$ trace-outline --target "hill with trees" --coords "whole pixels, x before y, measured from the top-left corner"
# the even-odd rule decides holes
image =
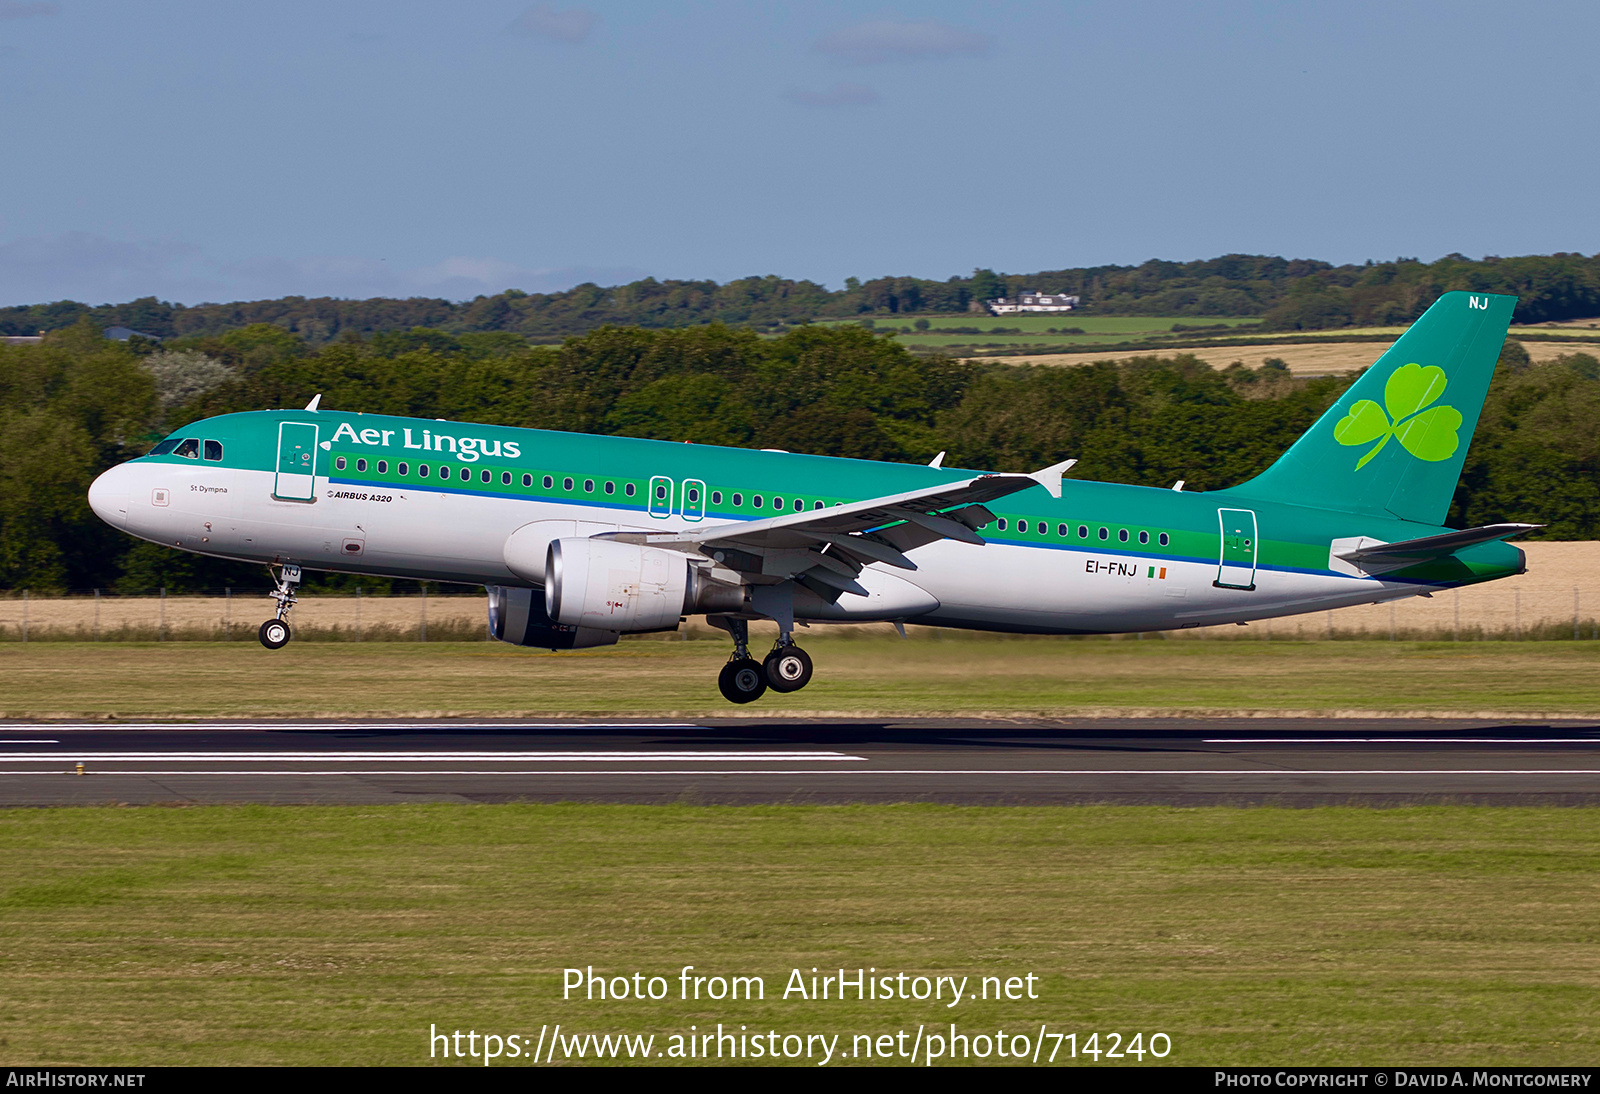
[[[775,332],[821,319],[894,314],[960,313],[1026,288],[1081,296],[1086,315],[1150,315],[1184,317],[1263,317],[1263,330],[1291,331],[1405,323],[1417,317],[1440,293],[1453,289],[1513,293],[1520,297],[1515,321],[1529,323],[1600,316],[1600,255],[1562,254],[1474,260],[1453,254],[1428,264],[1412,259],[1339,266],[1320,261],[1240,254],[1193,262],[1150,261],[1136,266],[1102,266],[1005,275],[982,269],[942,281],[910,277],[850,278],[841,290],[775,276],[751,277],[728,282],[646,279],[610,288],[587,283],[562,292],[532,294],[513,289],[463,302],[424,298],[351,300],[292,296],[274,300],[186,306],[145,298],[121,304],[92,305],[71,301],[0,308],[0,334],[25,336],[68,328],[86,317],[103,328],[122,325],[166,340],[215,337],[256,324],[271,324],[315,346],[346,338],[425,327],[455,334],[506,332],[537,342],[555,342],[607,326],[676,329],[718,323]]]

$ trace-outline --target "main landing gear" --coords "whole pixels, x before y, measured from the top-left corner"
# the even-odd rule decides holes
[[[302,578],[301,568],[297,565],[285,564],[275,579],[275,590],[271,595],[278,605],[275,617],[263,623],[258,632],[258,639],[264,647],[276,650],[287,644],[292,636],[292,631],[286,619],[287,614],[296,602],[296,589]]]
[[[718,686],[725,698],[736,704],[746,704],[760,698],[768,689],[785,693],[799,690],[809,683],[813,674],[813,664],[808,654],[794,644],[790,633],[781,633],[775,646],[761,663],[750,657],[748,646],[748,622],[728,617],[709,617],[714,625],[729,631],[735,642],[735,652],[719,673]]]

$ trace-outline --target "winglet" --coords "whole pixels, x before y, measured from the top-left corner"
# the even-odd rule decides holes
[[[304,409],[308,411],[317,411],[320,405],[321,393],[317,393],[310,401]]]
[[[1060,498],[1062,494],[1061,477],[1078,462],[1075,458],[1063,461],[1030,474],[1028,477],[1033,479],[1046,489],[1055,498]]]
[[[946,452],[941,450],[929,463],[928,466],[934,468],[941,468]]]

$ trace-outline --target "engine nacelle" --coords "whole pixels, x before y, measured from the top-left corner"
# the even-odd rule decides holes
[[[689,558],[680,553],[607,539],[560,538],[550,543],[546,563],[545,608],[551,620],[571,626],[628,632],[675,630],[689,605],[691,583]]]
[[[507,586],[487,586],[489,625],[492,637],[510,644],[555,650],[587,648],[615,644],[619,637],[618,631],[565,625],[551,620],[545,610],[545,600],[542,590]]]

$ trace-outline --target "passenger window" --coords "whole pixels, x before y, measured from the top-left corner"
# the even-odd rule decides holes
[[[512,482],[512,476],[510,472],[503,472],[501,476],[501,484],[509,486]]]
[[[691,487],[688,491],[688,496],[687,500],[692,504],[699,502],[700,498],[699,489]]]
[[[744,505],[742,494],[737,492],[732,495],[732,504],[736,507],[741,507]]]
[[[1141,530],[1138,537],[1140,545],[1148,544],[1149,540],[1149,532]]]
[[[377,472],[380,474],[387,474],[388,470],[387,461],[383,460],[377,461]]]
[[[1129,534],[1127,529],[1120,529],[1118,532],[1118,538],[1120,542],[1126,543],[1129,539]]]
[[[470,481],[471,477],[471,473],[470,469],[464,467],[460,469],[460,477],[462,481]]]
[[[489,470],[485,469],[480,472],[480,480],[484,483],[488,483],[492,482],[493,476]]]
[[[1077,534],[1078,538],[1083,539],[1087,539],[1089,535],[1089,531],[1087,526],[1081,525],[1078,527]]]
[[[177,446],[179,442],[175,440],[164,440],[151,449],[147,455],[154,456],[166,455],[172,452]]]
[[[593,493],[594,489],[594,480],[590,479],[586,479],[584,482],[584,488],[585,492]]]
[[[1002,531],[1006,531],[1008,526],[1007,518],[1000,518],[998,521],[998,530]]]
[[[1019,533],[1026,533],[1028,530],[1028,522],[1024,519],[1020,519],[1017,523],[1017,529]]]
[[[1069,533],[1068,525],[1063,524],[1059,524],[1057,528],[1057,535],[1062,538],[1067,538]]]
[[[763,503],[762,495],[753,495],[751,504],[755,508],[761,508]]]
[[[615,486],[614,482],[607,480],[604,485],[604,492],[608,495],[614,494],[615,490]]]
[[[367,462],[364,458],[356,460],[356,470],[359,472],[365,472],[367,468]]]
[[[574,482],[572,478],[568,477],[563,479],[563,489],[570,492],[573,488]]]
[[[711,498],[712,504],[717,505],[722,504],[722,493],[719,491],[713,491]]]
[[[1167,533],[1163,532],[1159,534],[1159,544],[1162,546],[1167,546],[1169,542],[1169,537]]]
[[[189,459],[199,459],[199,448],[198,441],[194,439],[185,439],[179,442],[172,454]]]
[[[221,443],[213,440],[206,440],[203,444],[204,459],[210,461],[221,461],[223,457],[223,448]]]
[[[524,474],[522,477],[522,486],[525,488],[529,488],[532,486],[533,478],[530,474]]]
[[[784,507],[784,499],[780,497],[774,497],[772,501],[773,507],[778,510],[782,510]]]
[[[803,511],[805,507],[803,499],[795,499],[793,505],[794,510],[798,512]]]
[[[1108,539],[1109,534],[1107,527],[1099,527],[1099,539],[1103,541]]]
[[[667,487],[663,484],[659,484],[655,486],[654,494],[657,501],[664,501],[667,497]]]
[[[635,494],[635,484],[631,483],[625,484],[625,495],[632,498]]]
[[[335,469],[341,471],[346,469],[347,465],[347,461],[345,457],[341,456],[335,459]]]
[[[548,489],[552,488],[554,484],[553,476],[545,475],[542,481],[543,488]]]
[[[397,463],[397,471],[400,476],[406,476],[409,472],[408,464],[404,462]]]
[[[418,465],[417,472],[419,477],[426,478],[429,474],[429,466],[424,464],[422,465]]]
[[[824,508],[824,502],[820,500],[814,502],[813,508],[819,510]]]

